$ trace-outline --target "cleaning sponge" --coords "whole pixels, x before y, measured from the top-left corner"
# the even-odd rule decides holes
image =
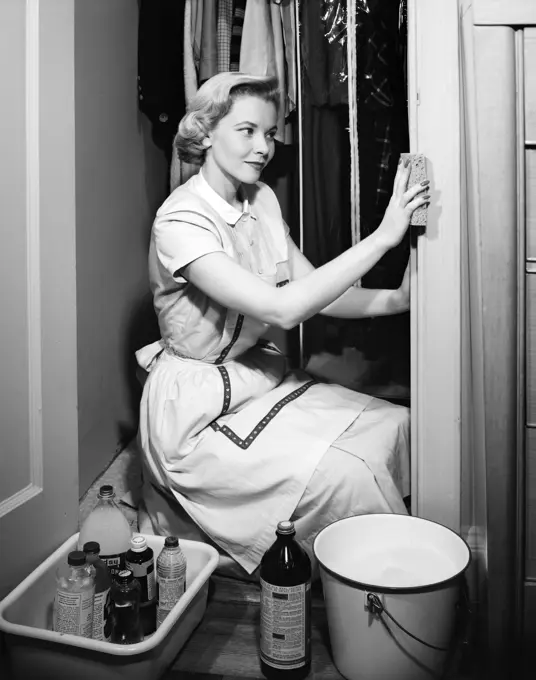
[[[418,154],[402,153],[401,156],[402,160],[411,159],[411,167],[407,187],[408,189],[417,184],[427,179],[426,166],[426,160],[423,154]],[[417,208],[413,213],[410,222],[411,225],[416,226],[425,226],[427,219],[427,206],[424,205]]]

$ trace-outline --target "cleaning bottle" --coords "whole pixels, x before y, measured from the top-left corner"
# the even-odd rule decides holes
[[[85,553],[78,551],[71,551],[68,555],[67,563],[61,563],[56,572],[56,590],[54,602],[54,631],[60,633],[92,638],[93,613],[95,586],[95,570],[93,566],[87,564]]]
[[[139,582],[141,589],[140,611],[142,624],[144,635],[148,635],[152,633],[156,630],[156,588],[155,565],[154,554],[152,549],[148,547],[146,538],[141,535],[134,535],[131,540],[131,547],[127,552],[125,560],[127,569],[131,570],[134,576]]]
[[[110,593],[112,582],[108,568],[99,556],[100,552],[100,544],[94,541],[84,543],[83,550],[86,556],[87,563],[92,565],[96,571],[93,616],[93,626],[92,637],[97,640],[110,641],[112,627]]]
[[[158,600],[157,611],[157,628],[160,626],[170,611],[178,601],[185,591],[186,569],[186,558],[179,544],[178,538],[174,536],[168,536],[165,540],[164,546],[157,559]]]
[[[112,613],[113,624],[112,629],[111,642],[118,644],[131,644],[143,641],[143,634],[140,615],[140,605],[141,587],[129,569],[121,571],[114,576],[111,591]]]
[[[311,661],[310,640],[311,636],[311,563],[308,555],[295,540],[295,527],[292,521],[282,521],[277,524],[276,540],[263,556],[260,567],[261,598],[260,605],[260,652],[261,670],[264,676],[271,679],[300,680],[306,677],[310,671]]]
[[[79,538],[79,548],[81,549],[86,542],[95,541],[99,543],[101,552],[100,558],[107,566],[112,576],[122,570],[125,565],[125,555],[130,546],[132,531],[127,519],[120,509],[115,501],[115,494],[112,485],[102,485],[98,493],[98,503],[86,519],[81,528]]]

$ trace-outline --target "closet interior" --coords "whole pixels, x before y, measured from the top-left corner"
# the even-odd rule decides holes
[[[327,0],[312,2],[289,0],[221,0],[214,2],[183,0],[164,3],[140,2],[138,46],[138,109],[150,119],[153,141],[164,153],[170,169],[167,180],[170,191],[188,179],[198,169],[180,162],[174,153],[172,141],[179,122],[197,88],[209,77],[227,69],[279,76],[284,104],[276,142],[276,154],[261,178],[275,190],[292,237],[314,266],[321,266],[378,228],[390,199],[400,153],[409,151],[407,84],[407,0]],[[290,332],[272,331],[272,336],[296,366],[300,365],[319,378],[407,405],[410,399],[410,312],[394,316],[360,319],[337,319],[319,315]],[[409,233],[400,245],[392,250],[357,284],[371,289],[399,287],[409,258]]]

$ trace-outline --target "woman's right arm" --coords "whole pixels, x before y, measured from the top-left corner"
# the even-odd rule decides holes
[[[303,277],[281,288],[272,287],[243,268],[222,252],[209,253],[198,258],[183,268],[181,274],[212,299],[226,307],[256,318],[266,323],[286,329],[290,329],[319,312],[339,297],[358,279],[367,273],[387,251],[401,241],[407,229],[412,212],[426,202],[426,198],[417,195],[423,191],[423,187],[417,186],[405,192],[410,169],[400,164],[395,180],[393,195],[382,222],[375,232],[334,259]]]

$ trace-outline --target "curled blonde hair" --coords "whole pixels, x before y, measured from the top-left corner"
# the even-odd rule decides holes
[[[205,159],[206,149],[203,145],[203,141],[208,133],[212,131],[223,117],[227,115],[236,99],[242,96],[254,96],[273,103],[279,110],[280,102],[280,96],[277,78],[270,76],[258,76],[237,72],[224,72],[216,75],[207,80],[200,88],[191,102],[187,112],[180,121],[177,133],[174,140],[174,146],[180,159],[185,162],[202,165]]]

